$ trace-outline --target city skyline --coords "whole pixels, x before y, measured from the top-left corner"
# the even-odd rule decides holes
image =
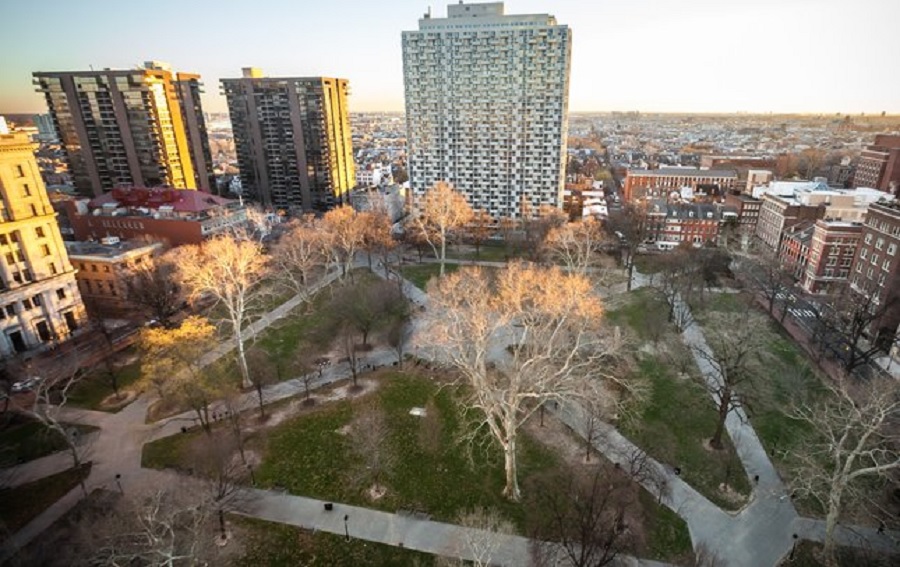
[[[900,4],[879,0],[861,0],[851,5],[835,0],[738,0],[731,2],[641,0],[593,5],[575,0],[511,0],[505,3],[509,13],[549,13],[573,29],[573,41],[570,110],[574,112],[604,111],[697,112],[900,113],[900,74],[883,71],[894,68],[891,23],[900,20]],[[391,0],[380,3],[355,3],[348,0],[308,5],[278,0],[265,0],[252,4],[220,5],[209,2],[180,3],[169,0],[157,1],[146,33],[138,22],[145,17],[139,6],[98,0],[83,5],[50,0],[39,6],[21,2],[3,7],[4,20],[12,23],[0,42],[6,60],[0,71],[0,113],[46,112],[46,107],[31,83],[31,72],[133,68],[147,60],[164,60],[179,69],[199,73],[205,85],[204,110],[225,113],[225,99],[219,93],[219,78],[237,76],[242,66],[259,66],[270,76],[335,76],[348,78],[352,90],[351,111],[403,111],[401,31],[415,29],[417,20],[429,9],[429,1]],[[447,2],[431,3],[432,16],[444,17]],[[42,38],[40,30],[69,31],[48,36],[59,41]]]

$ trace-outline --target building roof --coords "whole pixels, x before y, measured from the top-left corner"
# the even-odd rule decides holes
[[[129,240],[110,244],[92,241],[65,241],[65,247],[70,258],[83,259],[112,260],[130,255],[150,253],[163,246],[158,242],[149,242],[138,240]]]
[[[736,172],[732,170],[707,170],[692,168],[661,168],[654,170],[638,169],[629,171],[627,175],[656,176],[672,176],[695,177],[726,177],[737,178]]]
[[[174,212],[183,213],[198,213],[231,204],[235,201],[220,197],[198,190],[157,187],[155,188],[118,188],[93,199],[89,203],[90,208],[100,208],[107,204],[117,204],[123,207],[158,209],[163,206],[171,207]]]

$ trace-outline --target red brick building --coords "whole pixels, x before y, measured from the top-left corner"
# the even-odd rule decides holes
[[[246,209],[236,201],[222,198],[202,191],[166,188],[118,188],[91,200],[71,200],[65,203],[67,218],[76,240],[98,240],[110,236],[116,236],[123,240],[138,238],[147,238],[164,242],[171,246],[200,243],[206,238],[247,222]]]
[[[877,203],[869,207],[867,216],[861,230],[860,240],[854,259],[850,277],[851,289],[855,292],[872,298],[873,306],[886,306],[884,315],[874,323],[870,331],[874,336],[893,337],[900,322],[900,262],[897,257],[900,253],[900,204],[896,203],[883,204]]]
[[[656,170],[629,170],[624,181],[623,196],[626,201],[647,197],[658,198],[664,198],[672,192],[678,192],[685,187],[690,187],[699,200],[713,199],[719,200],[736,187],[737,175],[733,170],[704,170],[692,168],[661,168]]]
[[[672,249],[683,243],[688,243],[696,247],[700,247],[708,242],[716,242],[718,238],[721,219],[721,211],[716,207],[709,204],[659,204],[651,206],[648,212],[648,241],[655,243],[657,248],[667,250]]]
[[[801,287],[809,293],[833,293],[847,283],[863,227],[862,223],[819,220],[814,224],[806,268],[800,280]]]
[[[814,228],[814,224],[809,221],[803,221],[789,227],[784,231],[778,251],[778,256],[781,266],[790,273],[795,280],[799,280],[806,271],[807,266],[810,256],[810,248]]]
[[[853,187],[868,187],[891,193],[900,197],[900,135],[876,135],[874,143],[868,147],[862,152],[854,174]]]

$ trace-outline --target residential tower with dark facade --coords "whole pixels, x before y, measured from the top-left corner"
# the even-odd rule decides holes
[[[323,211],[349,201],[349,193],[355,186],[355,171],[348,106],[349,82],[345,79],[325,77],[285,78],[265,77],[258,68],[244,68],[242,78],[221,79],[222,90],[226,97],[236,147],[242,189],[246,195],[260,202],[263,206],[292,211]]]
[[[857,164],[853,180],[853,187],[867,187],[898,195],[900,191],[900,135],[876,135],[874,143],[866,148],[862,153]]]
[[[164,63],[146,62],[144,68],[128,70],[112,70],[32,73],[38,92],[43,94],[66,158],[75,188],[84,196],[97,196],[118,186],[167,186],[190,189],[210,190],[211,162],[205,123],[199,97],[199,75],[172,72]]]

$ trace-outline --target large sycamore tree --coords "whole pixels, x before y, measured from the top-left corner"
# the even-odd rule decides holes
[[[424,193],[418,204],[420,214],[414,221],[440,261],[440,275],[444,276],[446,256],[446,244],[452,232],[467,225],[473,217],[474,213],[465,196],[454,189],[446,182],[438,182]]]
[[[181,280],[190,293],[192,299],[207,297],[213,298],[223,314],[217,322],[224,323],[230,330],[236,347],[238,364],[241,374],[243,387],[248,388],[252,386],[245,354],[245,329],[250,315],[260,302],[266,292],[264,281],[268,273],[268,258],[259,242],[243,238],[238,235],[221,235],[199,245],[185,246],[178,249],[176,259]]]
[[[818,501],[826,511],[824,554],[828,565],[837,565],[835,531],[841,515],[848,503],[859,504],[869,501],[867,492],[878,478],[883,480],[900,471],[900,437],[897,433],[900,426],[900,382],[892,378],[872,379],[863,383],[851,384],[849,377],[825,384],[826,394],[817,401],[797,403],[790,416],[809,426],[812,439],[794,454],[801,466],[792,483],[796,491]]]
[[[485,428],[504,451],[506,481],[504,495],[513,501],[520,498],[516,459],[519,428],[544,402],[577,399],[584,391],[584,382],[592,380],[606,384],[611,396],[630,388],[629,383],[616,378],[618,339],[606,332],[601,323],[604,311],[600,300],[592,293],[590,281],[582,275],[568,274],[557,268],[541,268],[530,264],[516,263],[495,274],[476,267],[468,268],[433,281],[429,289],[432,339],[449,364],[460,372],[471,392],[466,406],[478,412],[479,420],[476,432]]]

